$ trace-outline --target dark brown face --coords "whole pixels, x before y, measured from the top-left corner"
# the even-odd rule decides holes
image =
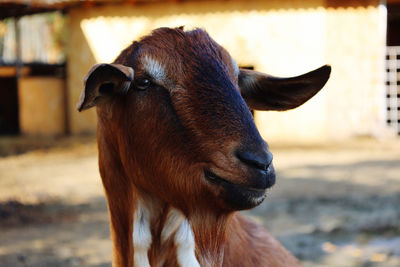
[[[317,92],[328,79],[323,76],[322,86],[306,93],[296,91],[290,96],[273,91],[271,98],[259,94],[263,86],[274,87],[264,80],[277,79],[255,72],[241,71],[229,54],[202,30],[185,32],[181,29],[162,28],[157,30],[122,52],[115,62],[119,65],[106,65],[91,71],[87,77],[86,87],[95,87],[81,97],[80,110],[95,104],[99,104],[99,117],[103,114],[101,110],[110,110],[116,116],[108,122],[121,130],[120,140],[121,160],[137,187],[151,194],[156,194],[166,201],[187,210],[189,205],[209,206],[232,210],[251,208],[261,203],[265,197],[265,191],[275,183],[275,173],[272,163],[272,155],[257,130],[245,98],[248,103],[253,102],[260,106],[258,102],[266,98],[274,105],[285,107],[289,105],[298,106],[292,98],[301,104]],[[277,82],[284,90],[294,91],[293,87],[309,87],[309,78],[300,76],[300,86],[291,80],[286,90],[281,80]],[[101,79],[109,73],[106,82]]]

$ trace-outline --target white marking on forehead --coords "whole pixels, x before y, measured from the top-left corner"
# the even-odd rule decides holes
[[[186,219],[183,220],[175,234],[175,238],[174,239],[177,250],[177,258],[179,266],[184,267],[201,267],[195,255],[195,242],[193,233],[189,223]]]
[[[231,59],[234,71],[236,78],[239,74],[239,70],[240,72],[238,65],[235,60],[231,57]]]
[[[137,267],[150,267],[148,256],[148,251],[150,248],[152,241],[150,226],[150,215],[147,209],[143,208],[139,201],[137,207],[133,217],[134,220],[133,225],[133,235],[134,257],[134,265]]]
[[[165,81],[166,77],[165,73],[165,69],[160,63],[160,62],[153,58],[147,55],[146,54],[143,60],[143,64],[144,68],[150,76],[156,80],[156,81],[161,82]]]

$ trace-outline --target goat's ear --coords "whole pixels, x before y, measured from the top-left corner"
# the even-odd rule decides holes
[[[295,108],[303,104],[317,93],[326,83],[330,75],[331,67],[326,65],[315,70],[299,76],[287,78],[282,78],[276,77],[250,70],[240,69],[239,80],[239,86],[242,96],[246,102],[250,109],[261,110],[276,110],[281,111]]]
[[[109,96],[113,94],[123,94],[127,92],[129,88],[134,76],[133,68],[118,64],[107,64],[103,63],[101,64],[97,64],[92,67],[84,79],[84,89],[81,94],[78,102],[76,108],[80,111],[90,108],[94,106],[103,98]]]

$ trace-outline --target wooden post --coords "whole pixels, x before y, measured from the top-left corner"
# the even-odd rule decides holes
[[[16,49],[15,68],[16,72],[15,81],[16,87],[15,85],[16,91],[17,99],[19,99],[19,80],[22,76],[22,72],[23,64],[21,56],[22,52],[21,43],[21,36],[20,32],[19,23],[20,17],[15,17],[14,20],[14,25],[15,41]],[[20,115],[19,111],[20,103],[18,103],[17,111],[17,115],[18,123],[17,121],[18,129],[18,133],[20,133],[20,127],[21,129],[20,122]]]
[[[21,38],[19,24],[20,17],[16,17],[14,20],[15,41],[16,45],[16,57],[15,61],[16,73],[17,83],[18,81],[22,74],[22,70],[23,64],[21,57],[22,52],[21,43]]]

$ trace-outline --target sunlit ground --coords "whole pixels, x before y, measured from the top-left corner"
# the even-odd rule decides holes
[[[400,142],[358,141],[334,146],[295,148],[272,145],[275,165],[278,173],[278,181],[263,204],[254,210],[246,213],[262,223],[308,266],[400,266]],[[93,139],[87,138],[53,140],[49,142],[26,139],[4,139],[0,140],[0,258],[0,266],[110,266],[111,250],[109,235],[107,211],[97,167],[96,147]],[[6,156],[7,151],[18,155]],[[23,152],[29,146],[31,151]]]

